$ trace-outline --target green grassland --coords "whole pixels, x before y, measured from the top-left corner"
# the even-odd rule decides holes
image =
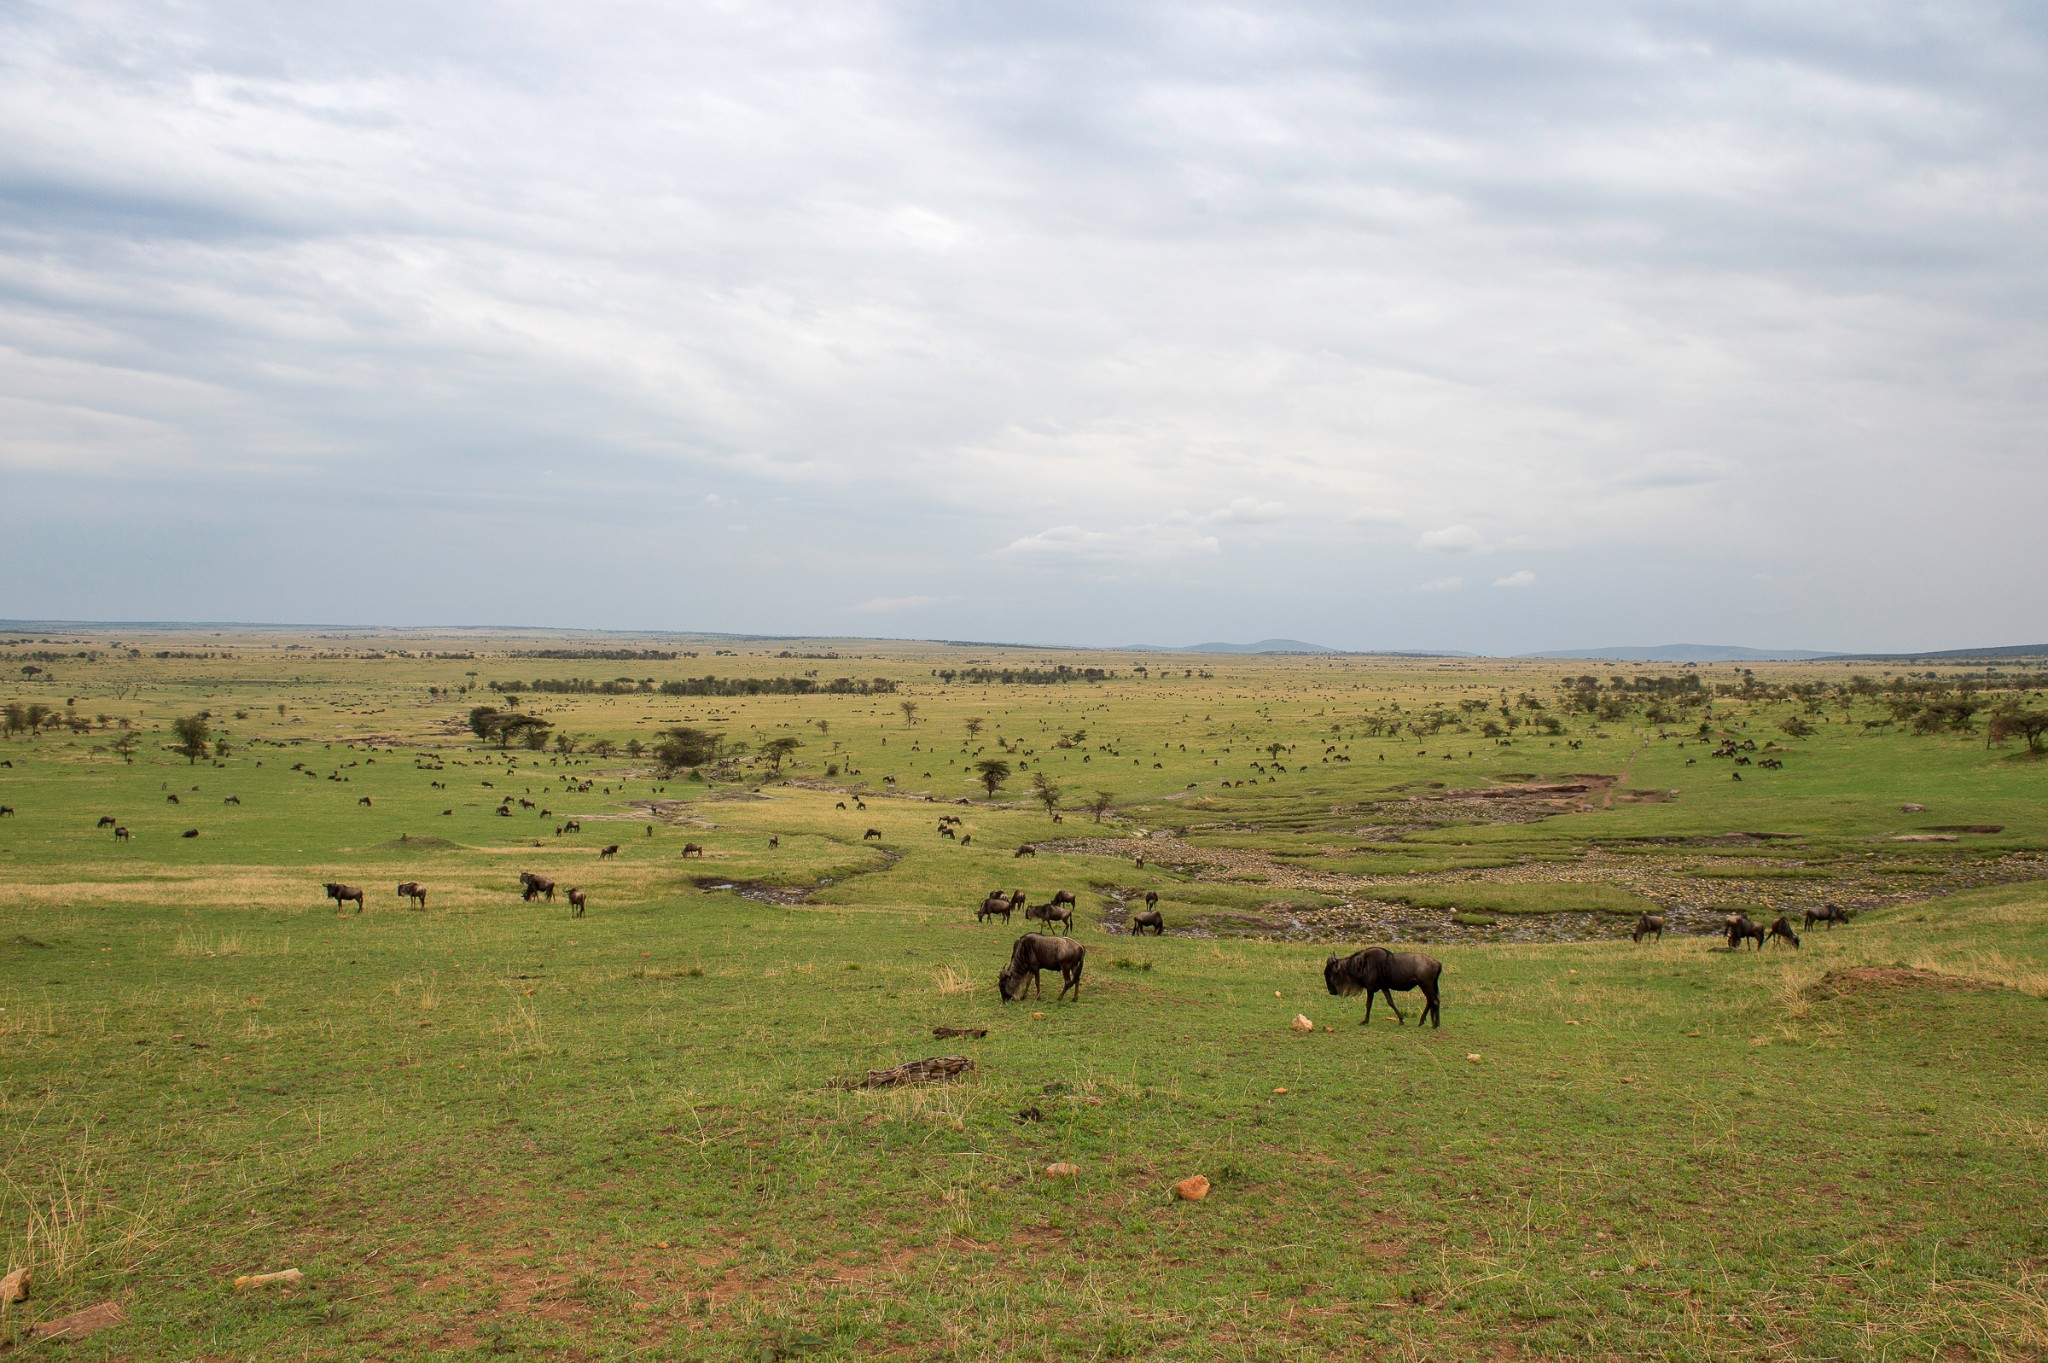
[[[2048,1355],[2048,765],[1977,730],[1914,734],[1837,664],[1700,669],[1727,690],[1676,718],[1568,708],[1570,664],[1337,658],[1182,658],[880,643],[705,641],[685,659],[518,658],[522,651],[621,647],[611,638],[135,634],[8,645],[19,697],[81,720],[1,743],[0,1040],[0,1254],[34,1274],[30,1299],[0,1310],[0,1346],[94,1358],[1943,1358]],[[1340,917],[1359,904],[1399,905],[1445,966],[1443,1029],[1425,1031],[1322,990],[1323,956],[1376,939]],[[975,923],[973,904],[991,889],[1075,890],[1089,962],[1080,1002],[999,1003],[992,979],[1023,924]],[[863,679],[867,695],[519,694],[575,751],[497,749],[463,723],[504,681],[802,677]],[[1697,927],[1723,903],[1787,912],[1827,897],[1862,911],[1792,950],[1727,952]],[[751,750],[693,778],[617,750],[679,723],[717,730]],[[890,1091],[846,1087],[869,1070],[945,1053],[976,1061],[956,1083]],[[31,1343],[32,1325],[113,1298],[129,1321],[69,1346]],[[1115,673],[1100,681],[972,684],[939,672],[1067,665]],[[205,710],[228,751],[195,762],[167,750],[173,719]],[[1642,906],[1696,908],[1695,927],[1640,946],[1618,937]],[[521,869],[588,892],[588,916],[516,894]],[[1116,929],[1145,890],[1161,894],[1169,935],[1135,940]],[[1527,943],[1485,937],[1554,914],[1592,940]],[[1478,727],[1534,697],[1561,732]],[[299,1290],[235,1292],[234,1276],[294,1266]],[[1784,768],[1736,767],[1710,750],[1747,736]],[[320,883],[363,885],[368,912],[335,914]],[[993,756],[1018,768],[992,801],[971,764]],[[1171,1185],[1199,1172],[1215,1185],[1207,1201],[1176,1202]],[[1031,795],[1036,771],[1060,785],[1060,822]],[[1384,731],[1393,707],[1456,722]],[[778,736],[803,741],[777,772],[757,754]],[[1318,926],[1312,942],[1261,929],[1297,915]],[[938,837],[938,814],[958,814],[971,846]],[[394,895],[401,879],[429,885],[424,912]]]

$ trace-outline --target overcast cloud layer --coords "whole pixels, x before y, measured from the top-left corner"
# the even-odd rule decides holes
[[[1411,3],[1274,5],[110,4],[0,6],[0,616],[578,625],[1119,643],[1292,636],[1339,646],[1513,650],[1683,640],[1849,649],[2035,642],[2048,633],[2048,559],[2038,527],[2048,485],[2048,10],[1990,3]]]

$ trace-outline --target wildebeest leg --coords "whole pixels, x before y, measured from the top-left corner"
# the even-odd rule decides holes
[[[1391,990],[1383,987],[1381,992],[1389,1006],[1396,1014],[1398,1024],[1405,1026],[1405,1016],[1399,1008],[1392,996]]]
[[[1436,987],[1432,984],[1424,983],[1421,987],[1427,1000],[1423,1015],[1418,1022],[1419,1026],[1422,1020],[1431,1020],[1433,1028],[1440,1029],[1441,1024],[1440,1019],[1439,997]]]

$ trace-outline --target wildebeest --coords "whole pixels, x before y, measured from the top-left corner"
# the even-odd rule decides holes
[[[701,860],[704,855],[704,848],[699,844],[693,842],[685,844],[680,855],[685,859],[694,854]]]
[[[359,806],[368,807],[372,806],[372,798],[366,795],[359,798],[358,802]]]
[[[584,915],[587,899],[586,893],[579,888],[572,888],[567,890],[567,899],[573,910],[572,916],[579,917]]]
[[[1768,928],[1768,940],[1773,943],[1780,940],[1788,941],[1797,949],[1800,945],[1800,939],[1793,930],[1787,917],[1781,915]]]
[[[1013,907],[1008,897],[999,891],[986,897],[976,911],[977,921],[985,921],[988,916],[1000,915],[1007,923],[1010,919]]]
[[[1060,890],[1054,894],[1049,902],[1053,906],[1065,905],[1071,907],[1077,907],[1077,900],[1072,891]]]
[[[537,895],[544,896],[548,902],[554,902],[556,885],[554,881],[530,872],[521,872],[520,877],[523,886],[522,897],[523,902],[530,902]]]
[[[600,859],[608,859],[616,856],[620,849],[618,844],[613,844],[601,849],[599,853]]]
[[[1163,916],[1155,910],[1147,910],[1131,915],[1132,935],[1142,935],[1147,928],[1151,929],[1155,935],[1163,935]]]
[[[232,795],[224,798],[223,805],[233,805],[239,807],[241,802],[238,796]]]
[[[847,808],[845,802],[841,801],[836,803],[836,809],[843,811]]]
[[[117,840],[130,840],[133,836],[130,830],[124,826],[117,826],[114,831],[114,835]]]
[[[1632,940],[1639,943],[1645,936],[1652,936],[1660,940],[1666,925],[1665,920],[1661,915],[1646,914],[1641,915],[1631,934]]]
[[[938,827],[938,834],[943,837],[950,838],[956,838],[955,832],[951,825],[943,822]]]
[[[1830,932],[1836,923],[1847,923],[1852,915],[1850,911],[1832,903],[1826,903],[1819,909],[1809,909],[1805,911],[1802,926],[1810,930],[1817,921],[1826,923]]]
[[[1019,846],[1014,854],[1013,859],[1028,856],[1036,857],[1037,853],[1036,845],[1024,844]]]
[[[337,904],[337,909],[350,900],[356,901],[358,914],[364,911],[365,899],[363,889],[339,883],[329,882],[324,885],[325,893]]]
[[[1767,930],[1764,926],[1751,920],[1745,912],[1729,916],[1724,922],[1730,950],[1737,950],[1744,940],[1753,940],[1760,951],[1763,946]]]
[[[1026,919],[1044,921],[1049,925],[1057,923],[1065,925],[1068,935],[1072,933],[1073,908],[1049,902],[1048,904],[1028,907],[1024,911]]]
[[[397,885],[397,896],[407,900],[410,906],[425,908],[427,900],[427,888],[419,882],[404,882]]]
[[[780,842],[779,835],[771,835],[769,842],[769,848],[772,850],[779,849]]]
[[[1028,932],[1014,943],[1011,960],[998,977],[999,994],[1004,1002],[1021,1000],[1029,991],[1041,997],[1038,972],[1047,969],[1059,969],[1064,982],[1057,999],[1063,1000],[1070,987],[1077,1002],[1087,948],[1068,939]]]
[[[175,805],[181,803],[178,796],[175,793],[167,794],[167,802]],[[9,813],[13,812],[9,808]]]
[[[96,829],[101,829],[117,825],[118,820],[111,816],[101,816],[96,825]]]
[[[192,838],[197,839],[200,835],[200,830],[196,828],[192,828],[184,831],[180,836],[183,838]]]
[[[580,822],[573,820],[567,820],[563,826],[563,831],[570,833],[576,833],[580,832]]]
[[[1392,990],[1420,989],[1426,1001],[1421,1019],[1441,1028],[1438,982],[1443,968],[1437,959],[1420,953],[1396,952],[1375,945],[1345,957],[1329,956],[1325,968],[1326,988],[1331,995],[1352,996],[1364,992],[1368,1001],[1363,1025],[1369,1024],[1374,993],[1381,994],[1396,1014],[1398,1023],[1405,1026],[1405,1017],[1392,997]]]
[[[496,815],[504,817],[511,817],[511,810],[507,807],[503,806],[499,806],[494,811]]]
[[[971,845],[972,839],[972,834],[963,834],[957,840],[959,846],[964,847]]]
[[[868,828],[864,834],[863,841],[870,840],[881,840],[883,836],[881,830],[873,828]]]
[[[1144,900],[1147,910],[1152,909],[1156,907],[1160,897],[1157,892],[1148,890],[1144,896]]]

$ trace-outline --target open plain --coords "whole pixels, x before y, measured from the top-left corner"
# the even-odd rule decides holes
[[[1238,658],[862,641],[125,627],[9,638],[0,773],[0,1269],[28,1269],[28,1298],[0,1307],[0,1349],[38,1349],[34,1327],[110,1300],[126,1320],[64,1347],[72,1358],[1998,1358],[2048,1355],[2048,766],[2007,717],[2041,710],[2042,663],[1641,665],[1333,655]],[[991,891],[1075,895],[1074,938],[1088,949],[1079,1000],[1000,1002],[994,980],[1027,921],[976,920]],[[1380,942],[1443,961],[1442,1029],[1417,1027],[1324,991],[1324,958]],[[868,1072],[946,1055],[974,1062],[944,1083],[860,1088]],[[1728,950],[1722,921],[1787,917],[1801,942]],[[236,1290],[236,1277],[290,1268],[304,1283]],[[1130,934],[1149,892],[1166,931]],[[1630,939],[1642,913],[1666,919],[1660,939]],[[522,871],[561,892],[522,898]]]

